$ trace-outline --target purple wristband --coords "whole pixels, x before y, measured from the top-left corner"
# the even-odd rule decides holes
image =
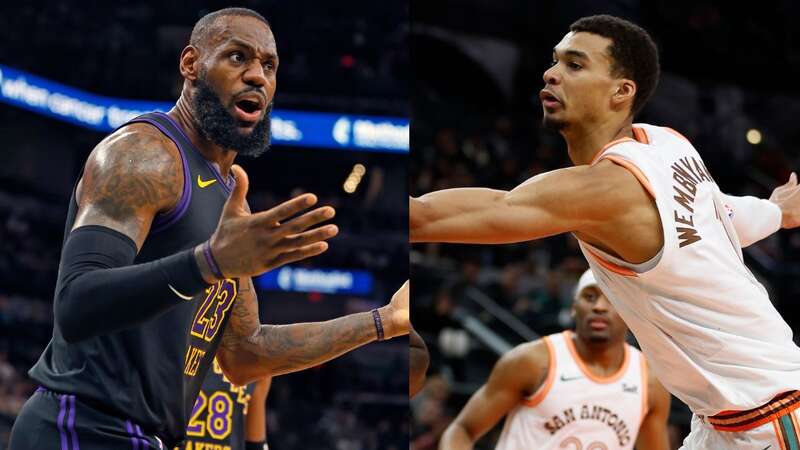
[[[377,309],[374,309],[371,311],[377,334],[377,340],[380,341],[384,340],[384,332],[381,318],[379,313]]]
[[[217,278],[221,280],[225,278],[215,260],[211,252],[210,245],[210,241],[206,241],[203,245],[202,249],[206,261],[213,275]]]

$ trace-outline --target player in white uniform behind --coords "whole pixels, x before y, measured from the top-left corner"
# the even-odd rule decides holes
[[[585,271],[578,284],[572,309],[576,333],[567,331],[518,346],[504,355],[496,364],[486,384],[476,392],[444,434],[439,445],[439,450],[467,450],[505,415],[506,421],[496,450],[630,450],[636,445],[636,450],[665,450],[669,449],[666,429],[670,400],[669,394],[649,371],[643,355],[625,342],[627,327],[597,286],[591,271]]]
[[[545,88],[541,92],[545,125],[561,132],[574,166],[537,175],[510,191],[475,188],[450,189],[427,194],[410,202],[410,237],[413,242],[496,243],[524,242],[570,231],[579,239],[599,285],[636,337],[661,383],[693,411],[692,431],[684,442],[684,449],[791,450],[800,448],[795,411],[800,405],[800,349],[792,342],[792,331],[774,308],[765,290],[743,263],[741,249],[781,229],[800,226],[800,194],[795,173],[766,200],[723,195],[695,149],[687,140],[669,128],[631,123],[656,88],[659,72],[657,48],[645,30],[625,20],[609,16],[591,16],[576,21],[553,52],[553,66],[544,73]]]

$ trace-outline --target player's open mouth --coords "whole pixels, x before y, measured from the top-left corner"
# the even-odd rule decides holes
[[[551,109],[562,105],[561,101],[553,94],[546,90],[541,90],[539,96],[542,103],[545,108]]]
[[[261,117],[264,110],[264,102],[260,96],[254,95],[239,100],[234,103],[235,112],[240,122],[251,123],[257,122]]]

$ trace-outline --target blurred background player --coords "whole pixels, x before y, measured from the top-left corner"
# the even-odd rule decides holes
[[[282,58],[279,94],[272,115],[272,150],[261,157],[240,162],[251,177],[248,201],[253,210],[264,210],[302,192],[316,192],[322,203],[337,207],[340,233],[325,256],[310,264],[299,265],[253,280],[263,306],[271,307],[265,319],[273,324],[319,321],[374,308],[406,279],[407,257],[405,162],[407,155],[407,75],[405,2],[390,2],[379,8],[364,2],[335,6],[305,0],[288,7],[280,2],[265,1],[255,8],[272,20]],[[57,1],[44,1],[35,8],[27,4],[2,4],[0,17],[16,19],[2,27],[0,134],[9,143],[1,190],[0,230],[0,344],[4,379],[0,386],[0,447],[7,445],[8,433],[23,402],[37,386],[25,375],[52,335],[53,290],[69,191],[92,146],[133,112],[158,104],[165,111],[171,108],[183,81],[172,68],[197,19],[220,6],[203,0],[174,6],[151,0],[85,9]],[[361,445],[367,448],[407,448],[407,343],[405,339],[362,350],[295,376],[278,378],[268,422],[280,432],[271,443],[283,448],[328,448],[332,445]],[[358,129],[333,138],[333,127],[341,119],[340,126],[358,121]],[[53,50],[52,59],[31,58],[24,48]],[[27,94],[46,88],[52,101],[40,104]],[[362,129],[382,125],[364,141]],[[325,35],[325,51],[317,41]]]
[[[668,448],[667,418],[669,413],[670,395],[648,369],[643,354],[625,342],[628,330],[623,321],[597,286],[591,271],[586,271],[579,280],[572,308],[575,332],[567,331],[517,346],[499,359],[486,383],[475,393],[444,434],[439,444],[440,450],[468,450],[505,416],[505,425],[496,446],[498,450],[586,448],[609,449],[663,450]]]
[[[266,402],[272,381],[270,376],[244,386],[233,385],[226,377],[215,359],[195,403],[187,429],[187,439],[183,446],[177,448],[177,450],[268,450],[266,422]]]
[[[533,2],[523,4],[472,4],[472,14],[494,19],[477,23],[457,13],[456,1],[443,5],[413,4],[412,37],[415,59],[413,102],[414,115],[411,191],[419,195],[436,189],[477,185],[509,189],[534,175],[570,164],[563,139],[541,126],[542,106],[536,95],[542,86],[541,75],[549,67],[553,45],[576,18],[604,12],[630,19],[651,32],[661,52],[662,77],[652,98],[637,117],[638,121],[664,124],[681,131],[703,154],[704,161],[723,191],[767,198],[776,184],[784,183],[798,163],[798,130],[786,114],[800,106],[793,75],[799,68],[793,56],[800,50],[791,34],[790,18],[798,17],[797,5],[784,3],[776,10],[742,14],[737,6],[701,2],[682,9],[665,2]],[[414,399],[414,446],[426,449],[487,376],[494,360],[510,346],[568,327],[572,288],[587,265],[572,235],[562,235],[521,245],[483,246],[426,244],[412,248],[412,268],[415,290],[413,313],[415,329],[424,337],[432,355],[428,386]],[[747,265],[768,290],[775,305],[794,330],[798,328],[796,299],[799,285],[793,281],[800,259],[799,232],[789,229],[743,248]],[[690,415],[682,402],[673,400],[669,428],[675,449],[688,432]],[[770,86],[763,85],[758,61],[766,55],[788,69],[770,72]],[[728,60],[725,68],[706,62]]]

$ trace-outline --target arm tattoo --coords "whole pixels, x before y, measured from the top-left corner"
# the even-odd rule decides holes
[[[222,348],[233,353],[246,352],[256,357],[251,363],[268,369],[271,376],[301,370],[321,364],[354,349],[377,339],[376,329],[370,312],[354,314],[323,322],[303,323],[284,325],[260,325],[257,299],[251,278],[241,280],[239,294],[231,312],[231,317],[220,344]]]
[[[312,367],[337,357],[347,352],[378,339],[370,312],[351,315],[323,322],[282,325],[262,325],[255,335],[244,339],[243,347],[249,351],[262,357],[271,368],[274,375],[301,370]]]
[[[79,202],[79,218],[74,226],[93,224],[112,227],[138,241],[144,237],[155,214],[175,205],[182,191],[183,177],[177,154],[169,149],[164,137],[150,130],[132,125],[111,136],[97,147],[87,162],[81,183],[81,190]]]

